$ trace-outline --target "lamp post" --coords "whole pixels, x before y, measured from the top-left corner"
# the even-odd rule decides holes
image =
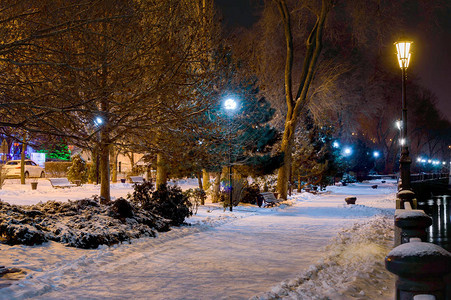
[[[237,106],[237,102],[233,99],[232,98],[228,98],[224,103],[224,107],[225,109],[228,113],[228,125],[229,129],[228,134],[229,149],[228,150],[229,158],[228,156],[229,162],[228,161],[229,169],[229,197],[230,211],[233,211],[233,202],[232,191],[233,187],[232,180],[232,157],[231,159],[232,154],[231,133],[231,117]]]
[[[97,152],[96,159],[96,183],[98,186],[99,182],[99,162],[100,140],[100,129],[98,128],[97,135],[99,146],[96,152]],[[103,119],[100,117],[96,117],[94,121],[94,122],[97,128],[98,127],[100,127],[103,123]]]
[[[398,196],[402,202],[412,200],[414,196],[413,192],[410,193],[406,191],[411,191],[410,172],[411,159],[409,156],[408,144],[407,129],[407,111],[406,88],[406,71],[409,65],[411,56],[410,50],[412,42],[403,40],[402,40],[395,43],[397,51],[397,56],[400,67],[402,71],[402,113],[401,136],[401,151],[400,162],[401,184],[399,190]],[[404,190],[406,192],[399,193]]]

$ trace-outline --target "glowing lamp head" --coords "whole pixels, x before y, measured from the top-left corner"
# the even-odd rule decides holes
[[[396,122],[396,126],[400,131],[402,127],[402,121],[401,120],[397,120]]]
[[[397,51],[397,56],[399,64],[401,69],[407,69],[409,65],[411,56],[410,50],[412,42],[410,41],[399,41],[395,43]]]
[[[376,158],[378,158],[380,155],[379,151],[374,151],[373,153],[373,157]]]
[[[348,147],[344,149],[344,154],[346,155],[350,155],[352,153],[352,149]]]
[[[230,98],[228,99],[224,102],[224,108],[229,111],[231,111],[235,110],[237,106],[237,102],[234,99]]]
[[[336,141],[333,142],[333,147],[335,148],[339,148],[339,143]]]
[[[94,122],[95,122],[96,125],[101,125],[103,123],[103,119],[100,117],[96,117]]]

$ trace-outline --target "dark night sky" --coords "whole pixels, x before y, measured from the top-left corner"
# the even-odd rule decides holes
[[[449,8],[443,13],[441,18],[435,20],[437,28],[433,32],[425,30],[422,26],[414,30],[417,32],[412,35],[412,39],[415,43],[412,48],[412,60],[408,70],[421,78],[422,85],[434,92],[438,96],[437,107],[442,113],[444,117],[451,121],[451,18],[451,7],[447,7]],[[228,28],[238,25],[249,27],[257,18],[252,12],[252,4],[257,0],[215,0],[223,13],[223,21]],[[396,63],[395,48],[394,51],[394,63]]]

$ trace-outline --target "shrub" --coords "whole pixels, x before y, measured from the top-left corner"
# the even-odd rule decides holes
[[[75,155],[72,160],[72,164],[67,173],[67,177],[69,181],[74,182],[75,180],[79,180],[83,184],[87,182],[88,178],[88,171],[86,163],[80,156],[81,155]]]
[[[122,198],[119,198],[113,202],[110,208],[112,213],[113,217],[117,218],[122,219],[133,217],[134,214],[132,205],[126,199]]]
[[[152,192],[153,186],[149,181],[142,184],[135,185],[133,194],[128,196],[131,202],[135,203],[144,209],[167,219],[171,220],[171,225],[175,225],[177,226],[183,224],[186,217],[192,215],[192,211],[190,209],[192,205],[187,195],[186,196],[178,186],[167,186],[166,184],[160,185],[156,191]]]
[[[243,179],[233,178],[232,181],[232,196],[233,206],[237,206],[241,200],[242,194],[244,188],[247,184],[247,180]],[[225,181],[225,190],[221,198],[225,199],[224,200],[223,204],[224,208],[229,207],[230,205],[229,195],[229,191],[230,187],[228,186],[228,182],[226,183]]]
[[[154,186],[151,181],[147,181],[141,184],[135,184],[134,186],[134,190],[132,195],[129,194],[127,197],[130,201],[134,203],[140,207],[146,210],[151,210],[153,206],[150,204],[152,201],[152,191],[154,190]]]
[[[45,167],[46,177],[66,177],[67,175],[68,168],[72,166],[72,162],[60,161],[62,162],[47,162],[45,163]]]
[[[201,189],[197,188],[195,189],[189,189],[184,192],[184,194],[188,197],[191,202],[192,206],[191,207],[191,213],[196,214],[197,214],[197,210],[199,205],[204,205],[207,197],[206,192]]]
[[[245,187],[244,188],[242,193],[241,202],[245,203],[256,204],[259,193],[260,195],[260,190],[257,184],[255,183]]]
[[[357,182],[357,179],[353,176],[347,173],[346,173],[343,175],[342,182],[347,183],[353,183]]]

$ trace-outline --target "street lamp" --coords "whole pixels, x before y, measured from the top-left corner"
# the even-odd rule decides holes
[[[96,157],[96,183],[98,186],[99,182],[99,162],[100,156],[99,158],[100,144],[100,138],[101,140],[100,133],[100,127],[101,127],[103,123],[103,119],[99,116],[98,116],[94,119],[94,123],[97,128],[97,139],[99,144],[97,148],[98,148],[96,152],[97,152]]]
[[[352,148],[348,147],[346,147],[346,149],[345,147],[343,151],[345,155],[346,156],[350,156],[352,153]]]
[[[230,98],[227,98],[224,103],[224,107],[228,114],[228,124],[229,130],[228,134],[229,150],[229,195],[230,211],[233,211],[232,191],[233,187],[232,180],[232,154],[231,133],[231,121],[233,113],[236,109],[237,107],[237,103],[234,99]]]
[[[409,65],[411,57],[410,51],[412,42],[403,40],[395,43],[397,51],[397,56],[400,67],[402,71],[402,115],[401,138],[401,153],[400,162],[401,184],[398,192],[405,191],[402,193],[398,193],[398,197],[400,198],[402,202],[408,201],[410,202],[414,196],[413,192],[409,193],[407,191],[411,191],[410,178],[410,171],[411,159],[409,156],[408,144],[407,129],[407,112],[406,89],[406,71]],[[401,203],[401,208],[403,205]]]

